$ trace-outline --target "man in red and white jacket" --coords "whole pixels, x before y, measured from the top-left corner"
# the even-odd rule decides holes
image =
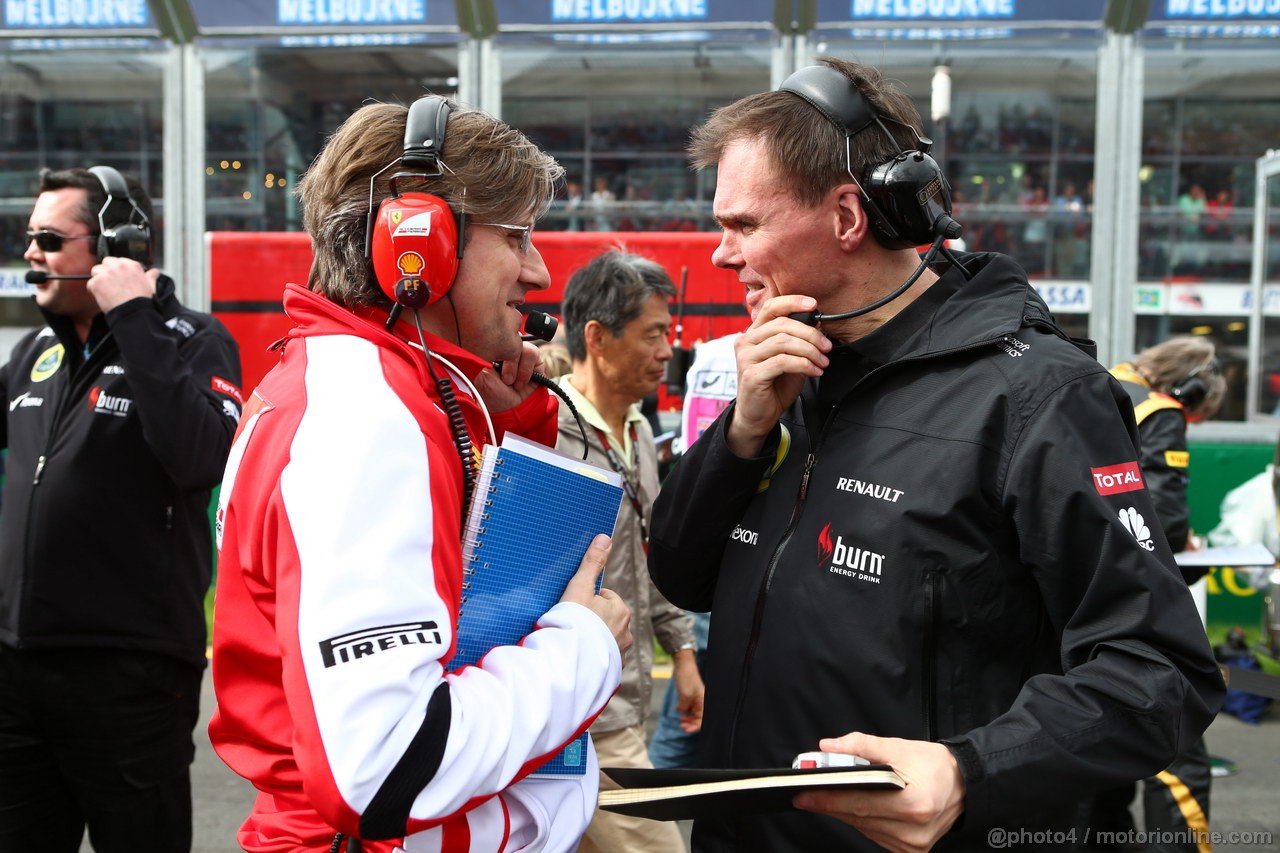
[[[574,850],[595,808],[598,776],[593,752],[583,777],[527,776],[593,722],[620,682],[621,652],[630,642],[628,609],[610,590],[593,591],[608,552],[607,536],[594,542],[561,599],[517,646],[497,647],[474,667],[451,667],[462,587],[461,542],[465,468],[476,449],[510,431],[552,445],[556,434],[556,401],[529,379],[538,362],[535,348],[519,341],[520,307],[528,291],[547,287],[550,275],[530,239],[534,217],[546,209],[561,168],[517,131],[485,114],[434,98],[432,171],[407,154],[415,120],[403,107],[373,103],[355,112],[335,134],[301,182],[299,196],[316,255],[308,286],[288,285],[283,306],[296,325],[279,345],[281,360],[252,394],[229,459],[218,508],[219,565],[212,672],[219,705],[209,731],[219,756],[258,788],[259,796],[237,839],[246,851],[328,851],[415,851]],[[429,194],[448,209],[419,232],[425,245],[413,263],[398,254],[399,274],[418,273],[431,302],[393,311],[392,291],[365,256],[367,206],[404,192]],[[378,217],[371,226],[401,234],[408,219]],[[460,239],[465,250],[454,271],[447,264]],[[537,518],[530,517],[530,538],[536,544]]]

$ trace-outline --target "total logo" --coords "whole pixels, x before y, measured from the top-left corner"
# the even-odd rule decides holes
[[[1153,551],[1155,546],[1150,528],[1145,523],[1144,518],[1133,506],[1120,510],[1118,516],[1122,524],[1135,538],[1140,546],[1147,551]]]
[[[818,565],[827,567],[829,572],[863,582],[880,584],[885,560],[884,555],[856,546],[845,543],[842,537],[838,535],[832,540],[830,530],[831,525],[827,524],[820,532],[818,538]]]
[[[132,405],[132,399],[106,394],[100,386],[96,386],[89,392],[88,404],[90,409],[96,414],[106,414],[118,417],[126,417]]]
[[[1145,487],[1138,463],[1135,461],[1116,465],[1101,467],[1095,467],[1090,469],[1095,488],[1099,494],[1104,496],[1144,489]]]

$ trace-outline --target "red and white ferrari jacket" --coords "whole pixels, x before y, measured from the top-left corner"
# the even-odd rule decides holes
[[[254,783],[260,794],[237,839],[246,851],[327,851],[336,831],[363,839],[365,852],[574,850],[595,808],[598,780],[594,753],[584,776],[570,779],[526,775],[590,725],[619,684],[622,660],[607,625],[586,607],[564,602],[553,607],[520,645],[496,648],[476,666],[450,671],[461,584],[461,462],[422,351],[384,329],[373,311],[360,317],[303,288],[290,284],[283,305],[296,326],[284,340],[282,358],[251,396],[229,458],[217,508],[219,559],[212,669],[218,707],[208,730],[216,751],[231,768]],[[518,408],[494,415],[495,428],[554,444],[556,401],[541,388]],[[453,374],[459,403],[477,446],[489,440],[481,409],[454,372],[437,361],[434,370]],[[428,345],[471,378],[485,367],[484,361],[431,336]]]

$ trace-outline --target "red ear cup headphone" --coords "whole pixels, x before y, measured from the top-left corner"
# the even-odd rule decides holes
[[[379,286],[389,298],[407,308],[417,309],[436,302],[448,292],[457,273],[459,236],[453,212],[444,201],[436,196],[414,192],[388,198],[379,207],[372,231],[372,262]]]
[[[386,168],[397,165],[403,169],[389,178],[392,195],[378,206],[376,213],[372,210],[373,187],[378,175],[370,182],[370,215],[367,224],[366,256],[370,257],[377,282],[385,295],[399,306],[416,310],[438,301],[448,292],[454,281],[463,252],[461,233],[466,224],[441,197],[422,192],[400,192],[396,185],[402,180],[440,177],[442,152],[450,108],[445,98],[428,96],[414,102],[410,107],[406,125],[404,148],[401,158]]]

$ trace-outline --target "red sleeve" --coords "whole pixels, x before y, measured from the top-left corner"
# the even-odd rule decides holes
[[[551,447],[555,446],[557,437],[558,409],[559,401],[545,388],[539,387],[518,406],[506,411],[493,414],[494,426],[500,441],[503,434],[509,430],[521,436]]]

